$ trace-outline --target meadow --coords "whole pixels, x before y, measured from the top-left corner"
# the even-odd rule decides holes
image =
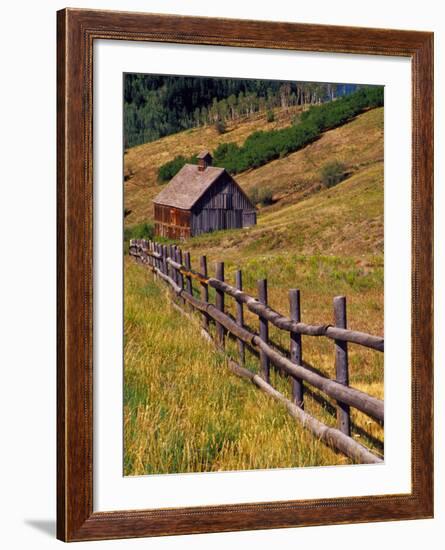
[[[299,288],[301,292],[302,320],[307,323],[324,324],[333,322],[333,296],[347,296],[348,328],[383,336],[383,108],[376,108],[362,114],[343,126],[327,132],[303,149],[253,170],[244,171],[235,178],[248,193],[267,185],[273,189],[273,203],[259,208],[257,225],[248,229],[217,232],[198,236],[180,245],[191,252],[193,268],[199,269],[199,255],[207,255],[210,275],[215,261],[225,261],[226,280],[233,283],[236,269],[242,269],[244,288],[255,296],[257,279],[268,278],[270,306],[284,314],[288,313],[288,289]],[[289,417],[285,409],[247,382],[236,378],[226,367],[227,357],[236,357],[236,346],[229,344],[224,355],[200,337],[199,318],[189,323],[171,305],[171,298],[163,282],[154,280],[150,271],[125,257],[125,475],[347,464],[350,460],[326,447]],[[148,169],[140,153],[159,150],[161,141],[169,144],[170,157],[180,151],[189,155],[212,129],[202,128],[176,134],[146,145],[130,149],[125,157],[134,174],[126,183],[125,206],[133,211],[125,220],[128,231],[152,220],[150,199],[159,188],[155,168],[150,167],[148,182],[141,184]],[[350,385],[383,399],[383,353],[349,345]],[[303,336],[303,359],[307,365],[330,377],[335,377],[333,342],[327,339]],[[353,438],[383,456],[383,428],[363,414],[352,410]],[[335,426],[335,403],[308,388],[305,395],[305,410],[329,425]],[[334,158],[342,162],[348,172],[346,178],[331,189],[321,185],[320,174],[323,165]],[[272,384],[283,393],[290,396],[290,380],[273,371]],[[285,349],[289,348],[289,336],[271,327],[270,338]],[[258,319],[246,312],[246,324],[257,330]],[[258,360],[248,353],[247,367],[258,371]],[[258,118],[245,124],[258,129],[268,123]],[[239,126],[231,130],[233,136],[239,134],[240,144],[247,134]],[[228,310],[234,313],[234,304],[227,301]],[[165,159],[158,158],[158,167]]]
[[[147,270],[127,258],[125,265],[126,286],[125,309],[125,354],[124,435],[125,453],[124,470],[126,476],[159,473],[194,472],[314,466],[351,463],[349,459],[331,450],[295,423],[282,406],[263,394],[254,386],[234,376],[227,368],[227,356],[199,336],[199,319],[194,323],[187,322],[172,306],[167,290],[162,282],[154,280]],[[316,401],[316,394],[306,393],[306,409],[325,421],[333,424],[332,405]],[[361,427],[368,428],[368,433],[378,436],[379,429],[369,430],[365,418],[353,414],[354,438],[363,439]],[[290,394],[290,381],[274,372],[271,381],[282,393]],[[248,355],[246,364],[251,370],[258,371],[257,360]],[[228,355],[236,353],[234,347],[229,346]],[[370,384],[359,384],[369,389]]]

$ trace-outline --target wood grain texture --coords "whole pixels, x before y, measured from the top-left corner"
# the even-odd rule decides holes
[[[300,289],[291,289],[289,292],[289,299],[290,319],[301,323],[301,312]],[[290,333],[290,360],[297,364],[302,365],[302,339],[301,334],[296,334]],[[302,380],[294,377],[292,379],[292,394],[294,403],[304,409],[304,386]]]
[[[336,381],[346,386],[349,386],[348,349],[347,342],[335,340],[336,356],[335,360],[336,370]],[[335,326],[346,329],[347,325],[346,300],[346,296],[338,296],[334,298],[334,314]],[[351,436],[350,415],[350,410],[348,405],[341,402],[337,402],[337,425],[340,430],[347,435]]]
[[[240,327],[244,328],[244,315],[243,304],[237,300],[236,305],[236,321]],[[245,363],[245,349],[244,342],[240,339],[238,339],[238,349],[239,357],[238,361],[240,366],[243,367]],[[237,270],[235,274],[236,286],[237,290],[242,290],[243,286],[242,277],[242,270]]]
[[[340,523],[379,521],[433,517],[433,383],[432,349],[433,335],[432,315],[433,169],[433,33],[314,25],[68,9],[57,13],[58,120],[57,125],[58,169],[58,339],[58,432],[57,535],[60,540],[71,541],[257,529]],[[412,489],[410,494],[217,506],[143,511],[93,512],[92,457],[93,444],[92,273],[92,77],[93,41],[100,38],[107,39],[271,48],[310,51],[406,56],[412,59],[413,135],[412,194],[413,198],[412,255]]]
[[[267,355],[264,350],[260,348],[260,365],[261,373],[265,381],[269,383],[270,379],[270,368],[269,359]],[[268,299],[267,283],[267,279],[262,279],[258,281],[258,298],[261,304],[267,305]],[[268,321],[261,317],[259,317],[259,334],[262,341],[268,344],[269,340],[269,330]]]
[[[65,105],[66,90],[65,81],[65,71],[66,41],[65,37],[66,21],[66,12],[60,12],[57,18],[57,35],[58,39],[57,50],[57,176],[58,180],[57,193],[57,329],[58,336],[57,341],[57,474],[57,536],[60,540],[65,538],[66,528],[66,519],[65,515],[66,505],[65,495],[69,490],[66,485],[67,479],[65,473],[65,468],[68,458],[65,451],[65,445],[67,424],[65,412],[66,406],[65,383],[65,372],[68,365],[65,360],[65,311],[66,307],[65,298],[65,243],[64,239],[65,213],[65,141],[64,137],[66,112]]]

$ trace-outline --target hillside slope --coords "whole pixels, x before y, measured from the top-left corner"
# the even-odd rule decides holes
[[[256,169],[239,174],[236,179],[247,192],[267,187],[273,192],[274,205],[259,209],[258,226],[247,231],[224,232],[198,237],[196,245],[224,246],[235,241],[242,241],[242,248],[247,249],[250,243],[258,250],[295,245],[301,253],[321,252],[339,254],[375,254],[383,251],[383,108],[377,108],[364,113],[345,125],[325,133],[318,140],[301,150]],[[152,143],[130,149],[125,156],[126,170],[132,169],[133,175],[125,184],[125,207],[132,211],[125,221],[127,226],[153,220],[151,199],[161,189],[156,180],[156,168],[167,159],[180,154],[189,154],[206,146],[211,149],[219,142],[232,140],[240,143],[254,130],[271,126],[261,117],[256,120],[243,123],[220,137],[213,128],[202,128],[177,134]],[[327,190],[320,184],[320,170],[324,164],[335,159],[345,164],[349,177],[334,189]],[[282,111],[274,125],[278,126],[290,123]]]
[[[179,155],[189,156],[205,149],[214,150],[220,143],[233,142],[241,145],[251,133],[260,130],[280,129],[291,124],[292,118],[302,111],[302,107],[294,107],[287,110],[276,109],[274,113],[275,118],[273,122],[268,123],[264,112],[236,123],[229,124],[226,133],[219,135],[214,126],[202,127],[183,131],[152,142],[134,147],[126,150],[124,157],[125,191],[125,207],[133,211],[125,221],[126,225],[131,225],[151,220],[153,216],[151,200],[160,190],[163,186],[158,183],[157,172],[161,165]]]
[[[325,163],[337,160],[345,164],[348,172],[352,175],[369,166],[378,163],[383,163],[383,108],[377,108],[364,113],[343,126],[324,133],[321,138],[301,150],[282,158],[271,162],[255,170],[248,171],[237,176],[237,180],[249,194],[254,188],[269,187],[273,190],[274,198],[278,203],[275,208],[282,208],[284,203],[294,203],[305,198],[320,188],[320,169]]]
[[[236,179],[247,192],[267,188],[272,191],[274,204],[258,209],[258,224],[250,228],[208,233],[190,239],[180,246],[190,252],[192,269],[200,270],[200,256],[206,255],[210,275],[215,274],[215,262],[224,260],[226,281],[234,285],[236,270],[242,269],[244,291],[257,296],[259,279],[268,279],[268,305],[285,314],[289,311],[289,288],[300,289],[302,321],[311,324],[333,324],[333,296],[347,296],[348,328],[378,335],[384,334],[383,197],[383,108],[377,108],[364,113],[343,126],[324,133],[318,140],[301,150],[263,166],[237,175]],[[141,324],[127,340],[131,343],[125,361],[130,376],[127,380],[130,395],[126,403],[126,425],[131,426],[125,443],[135,457],[125,466],[130,473],[144,473],[144,455],[155,464],[156,453],[148,448],[151,413],[147,416],[144,380],[153,378],[137,358],[145,356],[137,350],[153,342],[153,335],[142,332],[143,324],[160,329],[159,345],[169,341],[167,335],[169,326],[177,339],[179,335],[171,310],[159,308],[157,299],[151,305],[143,298],[155,295],[149,277],[125,258],[127,303],[140,309]],[[188,131],[128,151],[124,158],[131,160],[134,174],[125,184],[125,206],[133,211],[126,219],[127,226],[152,219],[151,199],[161,187],[156,183],[156,166],[177,154],[189,154],[203,147],[211,149],[222,140],[242,142],[253,130],[252,121],[232,130],[232,135],[218,136],[213,128]],[[381,399],[384,395],[383,379],[384,355],[352,344],[348,349],[350,385]],[[304,364],[331,378],[336,376],[334,343],[327,339],[303,336]],[[383,432],[380,426],[353,409],[353,437],[383,454]],[[321,400],[319,393],[306,387],[305,410],[331,425],[335,425],[335,402]],[[348,177],[329,190],[321,184],[321,168],[335,159],[345,164]],[[212,362],[206,358],[203,343],[188,325],[183,343],[197,359],[196,369],[206,369]],[[283,465],[289,459],[287,433],[285,428],[271,447]],[[282,349],[289,349],[289,335],[270,326],[270,339]],[[245,309],[243,322],[253,330],[258,331],[258,319]],[[273,372],[273,384],[286,393],[286,378]],[[234,455],[228,453],[223,463],[217,462],[217,468],[233,467]],[[210,383],[201,402],[212,403],[213,387]],[[226,311],[234,315],[236,305],[233,299],[225,302]],[[190,442],[195,436],[183,425],[180,432],[190,434]],[[299,461],[308,447],[298,447]],[[257,129],[265,128],[265,121],[256,120]],[[232,407],[229,412],[241,418],[243,414]],[[331,458],[318,456],[317,459],[332,463]],[[301,438],[301,431],[297,428],[291,433]],[[249,435],[256,445],[266,445]],[[210,301],[214,304],[215,297],[211,292]],[[126,307],[126,315],[134,312]]]
[[[383,252],[383,163],[376,163],[361,170],[334,188],[320,191],[300,202],[269,210],[265,209],[258,219],[258,225],[248,229],[216,232],[211,234],[204,234],[190,240],[186,245],[191,249],[205,249],[209,253],[224,249],[226,257],[248,256],[289,250],[305,255],[322,254],[354,256],[378,255]]]

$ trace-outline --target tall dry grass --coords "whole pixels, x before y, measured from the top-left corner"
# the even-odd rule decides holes
[[[199,317],[193,322],[188,321],[171,306],[171,297],[164,282],[155,280],[150,272],[126,258],[125,265],[125,380],[124,406],[125,475],[131,475],[316,466],[351,463],[349,459],[331,450],[307,432],[290,417],[284,408],[249,383],[234,376],[227,368],[227,356],[236,356],[236,344],[228,342],[226,355],[216,351],[212,344],[201,338],[199,328]],[[381,447],[381,429],[363,415],[353,414],[354,437],[371,446],[378,452]],[[333,404],[325,400],[316,392],[306,392],[306,410],[330,425],[335,425]],[[318,360],[318,368],[331,363],[326,356],[332,356],[332,348],[325,355],[322,349],[314,350],[304,341],[306,357]],[[290,380],[272,370],[272,384],[286,395],[290,395]],[[355,386],[381,396],[381,390],[364,381],[366,377]],[[258,371],[258,362],[254,356],[247,353],[247,367],[254,371]]]
[[[341,464],[350,463],[348,459],[332,451],[297,424],[282,407],[249,383],[234,376],[227,368],[226,356],[215,351],[213,345],[200,337],[198,326],[185,320],[169,303],[170,297],[164,283],[155,281],[147,270],[126,257],[125,268],[125,314],[124,467],[125,475],[275,468]],[[289,387],[289,381],[281,378],[276,385]],[[249,360],[250,367],[256,369],[254,360]]]

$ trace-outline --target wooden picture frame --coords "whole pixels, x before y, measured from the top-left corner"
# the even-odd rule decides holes
[[[432,312],[433,282],[433,33],[424,32],[315,25],[69,9],[57,13],[58,121],[57,125],[58,219],[58,400],[57,537],[65,541],[73,541],[292,527],[313,525],[428,518],[433,517],[433,317]],[[408,57],[412,63],[412,393],[412,489],[410,493],[388,495],[162,509],[107,512],[93,512],[93,234],[92,230],[93,206],[92,126],[93,116],[93,42],[98,39],[283,49],[316,52],[333,52]]]

